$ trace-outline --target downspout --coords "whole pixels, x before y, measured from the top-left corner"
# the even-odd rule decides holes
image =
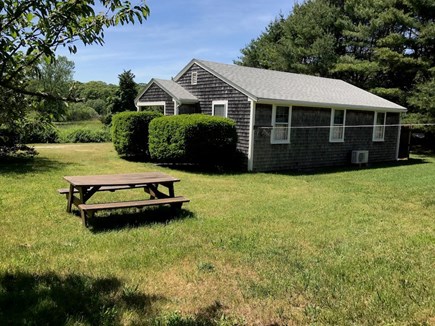
[[[248,171],[253,171],[253,167],[254,161],[253,163],[254,153],[254,138],[255,134],[254,131],[255,117],[255,113],[256,103],[251,99],[249,99],[250,105],[250,123],[249,132],[248,163]]]
[[[401,113],[399,113],[399,117],[398,130],[397,141],[396,156],[396,160],[400,159],[399,158],[400,145],[401,131]]]
[[[173,98],[174,109],[174,113],[172,114],[177,115],[178,115],[178,102],[174,99]]]

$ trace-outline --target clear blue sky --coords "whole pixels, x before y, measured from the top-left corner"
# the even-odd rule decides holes
[[[146,83],[153,77],[158,78],[169,79],[174,76],[193,58],[227,63],[231,63],[240,56],[240,50],[244,47],[254,38],[258,37],[270,22],[281,13],[287,16],[291,10],[294,0],[186,0],[182,1],[156,0],[149,0],[147,3],[151,12],[150,17],[143,24],[127,25],[110,28],[105,32],[105,45],[79,46],[76,54],[70,55],[67,50],[61,49],[58,54],[65,55],[71,60],[75,62],[75,70],[74,79],[83,82],[97,80],[118,84],[118,75],[124,70],[131,70],[136,76],[135,81],[139,83]]]

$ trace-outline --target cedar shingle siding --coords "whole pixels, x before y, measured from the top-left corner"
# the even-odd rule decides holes
[[[171,96],[170,96],[163,90],[158,86],[156,84],[152,84],[148,89],[139,99],[140,102],[153,102],[164,101],[166,104],[166,115],[173,115],[174,113],[174,104]]]
[[[351,160],[351,150],[369,150],[369,162],[392,161],[396,159],[396,154],[399,118],[399,113],[387,113],[387,118],[385,132],[385,140],[381,142],[372,142],[373,127],[351,127],[354,126],[368,126],[373,125],[374,117],[374,112],[368,111],[347,110],[346,117],[344,142],[333,143],[329,142],[329,128],[331,116],[331,109],[324,108],[292,107],[291,127],[315,127],[313,128],[295,128],[291,130],[290,144],[271,144],[271,131],[272,105],[257,104],[254,131],[254,147],[253,170],[262,171],[272,171],[290,169],[303,169],[315,167],[349,165]],[[389,124],[397,126],[388,127]]]
[[[176,81],[183,87],[199,99],[199,109],[201,113],[212,115],[212,101],[219,100],[228,100],[228,117],[236,122],[238,137],[238,149],[247,155],[249,143],[250,104],[248,97],[213,75],[195,64]],[[191,85],[191,71],[196,71],[198,75],[196,85]]]

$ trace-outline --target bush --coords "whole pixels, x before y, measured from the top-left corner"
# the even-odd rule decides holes
[[[59,143],[59,131],[54,125],[49,122],[38,119],[34,120],[29,120],[25,122],[24,127],[24,131],[21,142],[24,143]]]
[[[161,117],[163,114],[156,112],[152,112],[146,111],[138,112],[126,111],[128,112],[123,112],[113,115],[112,120],[112,139],[115,148],[119,156],[126,158],[145,159],[149,159],[148,144],[148,128],[149,124],[154,118]]]
[[[86,105],[82,103],[74,103],[69,106],[65,113],[65,120],[68,121],[81,121],[90,120],[98,118],[98,114],[93,108]]]
[[[236,157],[237,135],[234,121],[227,118],[197,114],[190,115],[166,116],[153,120],[150,125],[149,147],[151,158],[160,162],[173,163],[193,163],[205,165],[223,165],[227,164]]]
[[[106,128],[98,130],[94,130],[83,128],[78,128],[67,132],[63,137],[63,142],[70,143],[97,143],[106,142],[110,141],[110,131]]]
[[[105,115],[100,116],[100,121],[105,125],[110,127],[112,123],[112,114],[110,113]]]

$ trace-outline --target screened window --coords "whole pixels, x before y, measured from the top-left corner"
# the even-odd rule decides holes
[[[228,102],[226,101],[213,101],[212,106],[212,115],[217,116],[227,117],[227,112]]]
[[[284,143],[290,143],[290,126],[291,112],[291,108],[286,106],[274,106],[272,114],[272,124],[271,143],[275,144]]]
[[[386,113],[384,112],[375,112],[374,120],[373,137],[373,141],[384,141],[385,131]]]
[[[345,122],[346,116],[346,110],[340,110],[332,109],[331,117],[330,136],[330,142],[340,142],[344,141]]]

